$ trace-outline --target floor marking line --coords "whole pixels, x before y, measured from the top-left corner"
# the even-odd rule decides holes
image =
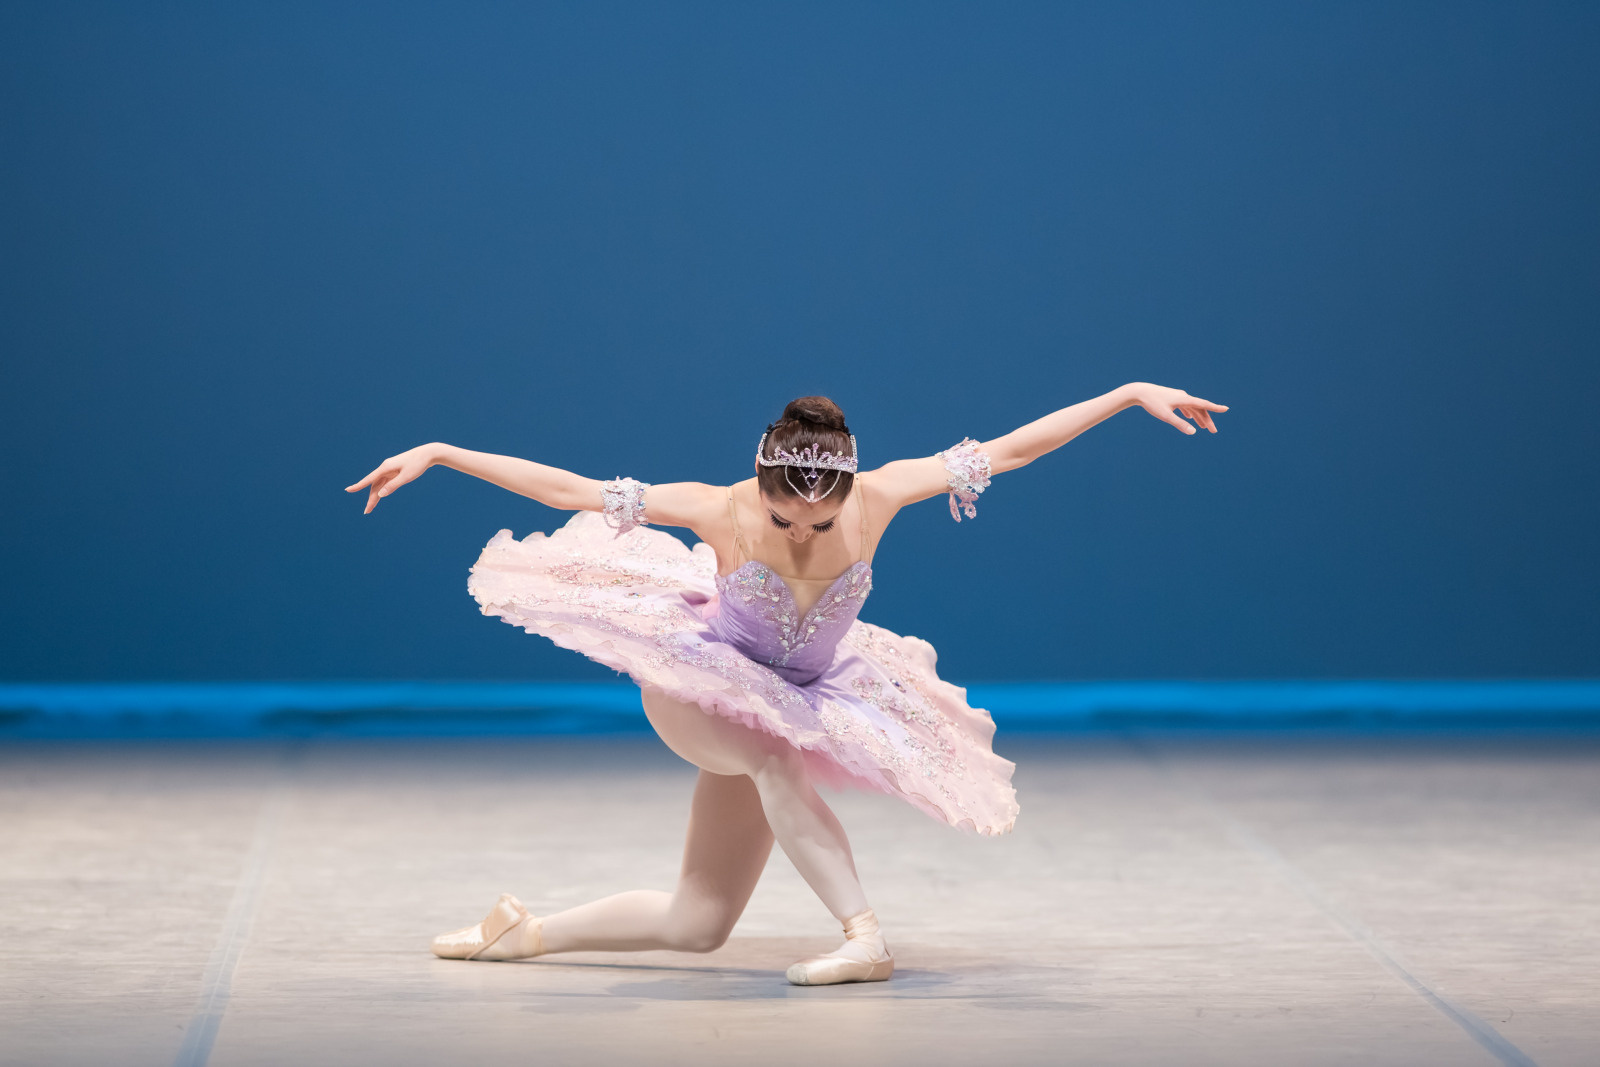
[[[176,1067],[206,1067],[230,998],[233,975],[252,928],[261,900],[262,890],[275,847],[277,834],[292,794],[299,750],[291,750],[284,758],[256,820],[251,846],[247,852],[234,893],[202,978],[200,995],[174,1062]]]
[[[1213,799],[1205,790],[1184,777],[1141,739],[1134,744],[1163,774],[1194,798],[1240,845],[1267,862],[1291,886],[1362,947],[1390,973],[1475,1040],[1483,1048],[1507,1067],[1538,1067],[1535,1061],[1487,1022],[1425,983],[1396,951],[1361,922],[1334,903],[1310,876]]]
[[[1364,947],[1383,967],[1466,1032],[1503,1064],[1513,1067],[1537,1067],[1536,1063],[1486,1021],[1444,996],[1418,977],[1396,952],[1367,927],[1334,904],[1309,877],[1271,845],[1219,807],[1208,803],[1212,813],[1236,841],[1275,867],[1280,875],[1346,933]]]

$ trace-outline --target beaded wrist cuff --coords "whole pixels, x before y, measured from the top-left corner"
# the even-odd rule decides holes
[[[641,482],[629,476],[601,482],[602,512],[607,525],[624,532],[648,523],[645,513],[644,492],[651,484]]]
[[[964,437],[961,442],[944,451],[938,452],[936,456],[943,459],[949,488],[949,503],[952,516],[957,522],[961,521],[961,510],[970,518],[976,518],[975,504],[979,494],[990,485],[991,467],[990,457],[978,448],[979,442]]]

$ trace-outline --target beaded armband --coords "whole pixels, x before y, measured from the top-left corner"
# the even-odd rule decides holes
[[[970,518],[976,518],[975,504],[979,494],[990,485],[991,463],[988,454],[980,450],[978,442],[964,437],[961,442],[946,450],[936,453],[936,457],[943,459],[949,488],[949,504],[953,520],[961,521],[961,510]]]
[[[645,516],[644,492],[651,484],[641,482],[630,477],[620,477],[601,483],[602,509],[606,523],[620,532],[625,532],[648,522]]]

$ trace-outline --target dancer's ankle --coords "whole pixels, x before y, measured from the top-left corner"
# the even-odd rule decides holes
[[[884,959],[888,956],[887,946],[874,912],[870,907],[856,915],[842,920],[846,941],[830,955],[871,963]]]
[[[843,921],[846,939],[843,945],[828,954],[799,961],[788,968],[787,977],[790,982],[799,985],[813,985],[885,980],[893,974],[894,962],[879,928],[874,914],[870,908]]]
[[[544,954],[546,950],[542,941],[541,918],[529,915],[516,926],[509,930],[492,945],[479,954],[478,958],[486,960],[506,960],[530,958]]]

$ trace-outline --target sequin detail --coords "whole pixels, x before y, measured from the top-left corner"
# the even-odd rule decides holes
[[[643,483],[628,476],[601,482],[602,510],[607,525],[624,533],[649,521],[645,518],[644,493],[651,483]]]
[[[960,523],[962,510],[969,519],[976,517],[975,504],[980,493],[991,484],[991,458],[979,448],[979,442],[964,437],[961,442],[946,450],[936,453],[936,457],[943,459],[949,488],[949,504],[952,518]]]
[[[870,567],[862,560],[855,563],[829,586],[810,609],[801,614],[789,585],[765,563],[753,559],[728,575],[717,575],[716,584],[723,596],[738,600],[758,617],[770,623],[776,638],[776,649],[751,649],[769,666],[783,668],[792,666],[794,658],[816,642],[824,642],[829,652],[855,619],[871,587]]]

